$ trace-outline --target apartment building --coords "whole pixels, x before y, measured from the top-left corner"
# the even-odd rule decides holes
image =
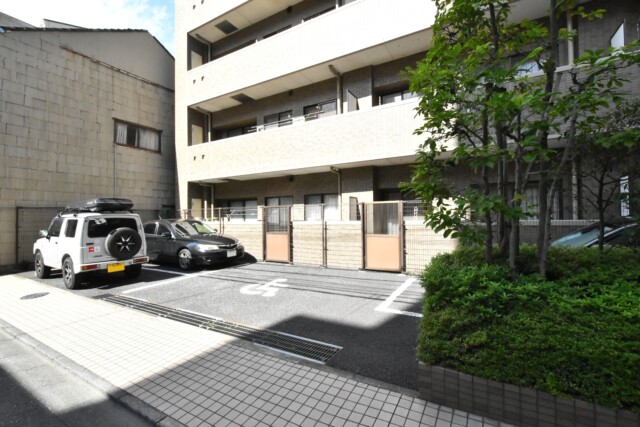
[[[293,220],[320,220],[312,205],[324,205],[322,220],[359,220],[363,204],[404,199],[398,183],[409,180],[411,166],[422,138],[412,133],[421,123],[414,113],[419,98],[409,90],[403,70],[422,58],[429,47],[436,10],[432,2],[421,0],[226,0],[184,0],[176,3],[176,149],[180,208],[197,217],[217,217],[216,209],[226,210],[228,218],[247,221],[265,219],[261,206],[293,206]],[[561,48],[561,61],[567,65],[585,49],[597,49],[637,39],[638,10],[626,0],[581,2],[587,9],[602,8],[608,11],[603,20],[593,22],[572,17],[570,25],[579,30],[579,38]],[[548,7],[546,1],[520,0],[513,3],[513,20],[544,18]],[[569,176],[557,204],[563,213],[556,218],[577,218]],[[463,167],[452,173],[452,179],[474,184],[471,172]],[[533,182],[526,195],[534,201],[537,196]],[[409,253],[406,241],[401,243],[400,252]],[[363,237],[363,259],[367,258]]]
[[[131,198],[138,209],[151,212],[175,212],[174,94],[174,57],[146,30],[94,30],[48,21],[45,27],[35,27],[4,14],[0,15],[0,182],[0,268],[32,261],[31,249],[39,228],[46,228],[56,210],[72,201],[100,196]]]
[[[181,209],[199,209],[205,206],[248,208],[263,205],[298,205],[322,203],[337,207],[329,214],[336,218],[349,218],[349,203],[401,199],[398,183],[409,178],[409,165],[413,162],[420,139],[411,133],[420,124],[413,111],[418,99],[408,91],[408,82],[400,72],[423,57],[429,42],[429,30],[434,18],[433,4],[420,0],[394,2],[383,0],[339,1],[333,0],[182,1],[177,4],[176,125],[180,205]]]

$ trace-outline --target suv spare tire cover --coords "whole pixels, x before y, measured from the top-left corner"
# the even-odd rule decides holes
[[[137,231],[127,227],[122,227],[111,231],[105,240],[105,246],[108,253],[115,258],[119,260],[124,260],[132,258],[141,249],[142,243],[141,237]]]

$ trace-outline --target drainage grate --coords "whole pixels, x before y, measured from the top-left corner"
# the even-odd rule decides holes
[[[315,362],[325,363],[342,349],[341,347],[287,334],[280,332],[259,329],[229,322],[213,317],[151,303],[141,300],[120,295],[104,294],[95,298],[169,319],[243,339],[273,349]]]

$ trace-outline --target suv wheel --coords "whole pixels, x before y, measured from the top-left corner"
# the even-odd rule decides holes
[[[109,254],[118,260],[124,260],[131,259],[142,248],[142,239],[136,230],[126,227],[122,227],[114,230],[105,238],[105,247]]]
[[[35,256],[35,273],[36,277],[42,279],[50,277],[51,268],[46,266],[42,255],[40,251],[38,251]]]
[[[71,258],[69,257],[64,259],[62,266],[62,273],[63,281],[67,289],[74,289],[78,287],[79,281],[79,275],[74,272],[73,262]]]

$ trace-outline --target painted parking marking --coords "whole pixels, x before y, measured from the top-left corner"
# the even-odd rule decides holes
[[[240,293],[247,295],[260,295],[264,297],[274,297],[279,289],[288,287],[289,286],[283,283],[288,280],[285,278],[279,278],[271,281],[265,284],[254,284],[245,286],[240,289]]]
[[[203,276],[207,275],[209,272],[205,271],[197,273],[186,273],[178,272],[163,270],[157,270],[166,273],[173,274],[179,276],[171,279],[168,279],[144,286],[138,288],[127,290],[120,293],[127,294],[139,291],[157,287],[162,286],[180,281],[186,280],[191,278]]]
[[[399,287],[383,302],[375,308],[375,311],[396,314],[405,315],[420,318],[424,316],[421,313],[409,312],[390,308],[391,304],[407,289],[414,283],[418,280],[415,278],[411,278],[407,280]]]

